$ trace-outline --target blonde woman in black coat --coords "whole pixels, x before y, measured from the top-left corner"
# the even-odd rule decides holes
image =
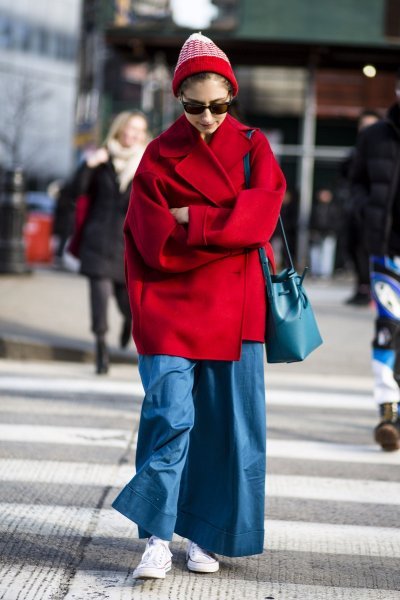
[[[120,113],[113,121],[103,146],[93,153],[79,169],[75,178],[75,197],[85,195],[89,202],[89,209],[84,225],[79,250],[79,256],[81,263],[81,273],[89,278],[91,319],[91,328],[96,338],[96,374],[108,373],[109,361],[106,339],[108,328],[108,306],[110,297],[114,295],[123,320],[119,344],[124,347],[129,343],[131,332],[131,316],[124,275],[124,254],[123,225],[129,201],[131,183],[148,141],[148,124],[145,115],[138,111]]]

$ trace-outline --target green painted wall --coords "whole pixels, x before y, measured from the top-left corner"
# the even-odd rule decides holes
[[[384,0],[241,0],[241,25],[233,36],[237,38],[285,41],[330,42],[375,45],[388,44],[383,35],[384,17]]]

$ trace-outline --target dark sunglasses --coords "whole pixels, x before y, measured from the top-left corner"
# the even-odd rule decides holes
[[[212,114],[220,115],[225,114],[228,110],[229,106],[231,105],[231,100],[223,103],[213,103],[208,105],[204,105],[194,104],[189,102],[185,102],[181,97],[181,102],[185,111],[189,114],[195,115],[199,115],[203,113],[208,108]]]

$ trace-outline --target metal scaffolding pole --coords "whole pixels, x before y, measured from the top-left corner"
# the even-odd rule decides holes
[[[300,194],[298,243],[297,252],[297,261],[299,268],[303,268],[306,264],[308,259],[308,254],[309,234],[308,227],[312,204],[315,152],[316,114],[315,65],[312,62],[309,66],[306,80],[305,93],[305,99],[301,146],[302,152],[299,168]]]

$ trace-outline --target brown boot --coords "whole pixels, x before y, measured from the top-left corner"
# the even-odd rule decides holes
[[[375,429],[374,432],[375,441],[386,451],[394,451],[400,449],[400,428],[399,405],[398,401],[391,403],[384,403],[380,404],[381,421]]]

